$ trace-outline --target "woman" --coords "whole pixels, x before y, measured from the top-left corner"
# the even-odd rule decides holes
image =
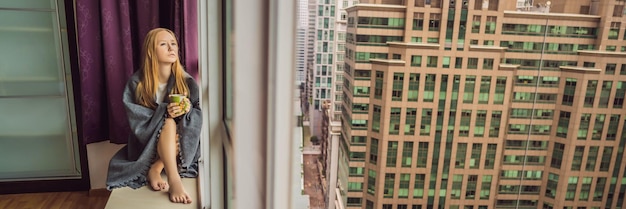
[[[181,177],[196,177],[198,173],[199,143],[202,119],[199,104],[199,89],[194,79],[185,72],[179,60],[177,41],[173,32],[163,28],[157,28],[150,31],[147,35],[144,42],[142,56],[142,68],[132,75],[125,88],[123,99],[131,130],[127,146],[121,149],[110,161],[107,182],[107,189],[111,190],[115,188],[127,186],[135,189],[145,185],[149,182],[151,188],[157,191],[168,190],[171,202],[187,204],[193,202],[182,185]],[[167,96],[171,94],[181,94],[188,95],[179,103],[172,103]],[[167,176],[167,182],[161,178],[161,173],[164,169]]]

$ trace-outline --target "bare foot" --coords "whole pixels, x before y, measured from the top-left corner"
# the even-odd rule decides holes
[[[167,182],[162,179],[161,174],[162,168],[158,168],[158,166],[151,166],[151,167],[148,173],[148,179],[152,189],[156,191],[167,190],[169,186]]]
[[[182,182],[180,178],[171,178],[170,180],[169,178],[169,183],[171,186],[169,190],[170,198],[171,201],[175,203],[179,203],[188,204],[192,203],[192,201],[190,197],[187,193],[182,184]]]

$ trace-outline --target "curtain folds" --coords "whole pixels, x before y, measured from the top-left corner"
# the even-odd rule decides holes
[[[167,28],[175,32],[180,43],[180,54],[181,62],[192,76],[198,77],[197,19],[196,0],[107,0],[103,1],[81,0],[76,0],[76,18],[79,54],[80,96],[81,110],[77,114],[80,129],[79,136],[85,144],[107,140],[113,143],[126,143],[129,132],[128,122],[122,102],[122,95],[126,81],[140,66],[140,55],[144,37],[151,29],[158,27]]]

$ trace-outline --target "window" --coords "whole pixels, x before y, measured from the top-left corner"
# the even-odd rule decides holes
[[[475,80],[476,79],[475,76],[471,76],[470,75],[466,76],[464,92],[463,97],[463,103],[469,104],[473,103],[474,96]]]
[[[456,57],[455,60],[455,69],[462,69],[463,58],[461,57]]]
[[[367,193],[372,195],[376,194],[376,171],[374,170],[368,170],[367,177]]]
[[[475,15],[473,16],[472,27],[471,32],[474,33],[479,33],[480,31],[481,16],[479,15]]]
[[[608,106],[610,94],[611,94],[612,86],[613,81],[603,81],[601,89],[599,101],[599,105],[597,105],[601,108],[607,108]]]
[[[376,75],[375,86],[374,98],[379,99],[383,98],[382,97],[383,89],[382,91],[383,85],[384,72],[380,71],[376,71]]]
[[[595,167],[598,153],[599,147],[597,146],[591,146],[588,153],[587,158],[587,162],[585,168],[586,171],[595,171]]]
[[[565,105],[572,106],[574,100],[574,96],[576,91],[576,86],[577,80],[574,78],[567,78],[566,81],[564,90],[564,94],[562,100],[562,104]]]
[[[622,108],[623,106],[624,100],[626,93],[626,86],[624,81],[618,81],[616,87],[616,91],[613,104],[613,108]]]
[[[552,198],[554,199],[556,195],[559,179],[559,175],[557,174],[549,173],[548,180],[546,187],[545,196],[548,197]]]
[[[395,175],[396,174],[390,173],[386,173],[385,176],[384,184],[383,197],[386,198],[393,198],[394,193]],[[389,206],[388,209],[391,209],[391,205],[387,205]],[[383,208],[385,208],[385,205],[383,205]]]
[[[594,103],[594,100],[596,96],[596,92],[598,80],[589,80],[587,86],[584,102],[584,107],[593,107]]]
[[[425,83],[424,93],[423,100],[425,102],[433,102],[434,95],[434,91],[436,78],[436,74],[426,74]]]
[[[493,68],[494,63],[494,59],[489,58],[485,58],[483,61],[483,69],[486,70],[492,70]]]
[[[499,133],[502,115],[502,111],[492,111],[492,114],[490,128],[489,137],[499,137]]]
[[[551,167],[559,169],[561,168],[562,161],[563,159],[563,155],[565,147],[565,145],[560,143],[555,143],[552,153],[551,163]]]
[[[458,143],[457,145],[457,149],[455,161],[455,168],[459,168],[464,169],[465,167],[465,163],[467,148],[467,143]]]
[[[464,137],[469,136],[469,126],[470,128],[472,110],[462,110],[461,113],[461,119],[459,129],[459,136]]]
[[[491,76],[482,76],[481,79],[481,83],[479,93],[479,98],[478,103],[481,104],[487,104],[489,100],[490,91],[491,81]]]
[[[392,101],[402,101],[403,87],[404,81],[404,73],[394,73],[392,91]]]
[[[601,140],[603,133],[603,128],[605,120],[605,114],[597,114],[595,120],[594,127],[592,131],[592,140]]]
[[[428,157],[428,152],[429,146],[428,142],[419,142],[418,145],[418,153],[416,167],[419,168],[426,168],[427,161]]]
[[[468,62],[467,69],[477,69],[478,62],[478,58],[468,58]]]
[[[607,74],[614,75],[615,73],[616,68],[616,64],[614,63],[608,63],[606,66],[605,70],[605,74]]]
[[[409,81],[409,85],[407,95],[407,100],[411,102],[412,101],[418,101],[419,90],[420,74],[418,73],[410,73]]]
[[[399,185],[398,194],[398,198],[408,198],[410,182],[410,177],[411,175],[406,173],[402,173],[401,175],[400,173]],[[406,205],[403,207],[406,209]],[[400,205],[399,206],[400,208]]]
[[[568,184],[566,193],[565,198],[566,201],[573,201],[575,196],[578,182],[578,177],[573,176],[568,178]]]
[[[439,31],[440,25],[440,20],[441,14],[433,13],[430,14],[429,25],[429,31]]]
[[[373,108],[372,125],[372,129],[370,129],[374,132],[378,132],[380,131],[381,115],[381,107],[377,105],[374,105]]]
[[[478,182],[478,175],[468,175],[467,181],[467,185],[465,195],[465,199],[473,199],[475,198],[477,182]]]
[[[487,111],[485,110],[477,110],[477,112],[475,122],[474,133],[474,137],[480,137],[484,136],[485,124],[486,123]]]
[[[422,113],[420,125],[420,135],[423,136],[428,136],[430,135],[431,127],[432,113],[432,109],[428,108],[423,108],[422,111]]]
[[[571,166],[571,170],[574,171],[580,171],[583,157],[585,146],[576,146],[575,148],[575,152],[573,158]]]
[[[607,147],[604,147],[599,170],[602,171],[609,171],[609,167],[611,162],[611,158],[613,149],[613,147],[609,146],[605,146]]]
[[[556,136],[560,137],[565,138],[567,137],[567,133],[569,129],[569,125],[570,117],[571,113],[569,112],[564,111],[560,111],[559,119],[558,124],[556,135]]]
[[[413,142],[403,142],[403,149],[402,153],[401,166],[404,167],[411,167],[412,163],[413,146]]]
[[[482,149],[482,144],[480,143],[473,143],[472,146],[471,156],[469,164],[470,164],[469,167],[471,169],[479,169],[481,155]]]
[[[414,187],[413,194],[413,198],[423,198],[424,196],[425,178],[425,174],[416,174],[415,177]]]
[[[369,160],[370,163],[375,165],[377,164],[378,154],[378,139],[372,138],[371,137],[370,143]],[[369,185],[368,186],[369,188]]]
[[[460,199],[463,180],[463,175],[461,174],[455,174],[454,176],[453,174],[453,179],[452,188],[450,193],[451,199]]]
[[[405,122],[404,135],[413,135],[415,134],[416,116],[417,109],[415,108],[407,108],[405,116]],[[409,160],[410,162],[410,157]]]
[[[415,30],[423,30],[424,20],[424,13],[414,13],[413,25],[412,29]]]
[[[396,141],[389,141],[388,144],[387,151],[386,166],[389,167],[396,167],[397,158],[398,146],[398,142]]]
[[[427,56],[427,67],[429,67],[436,68],[438,63],[438,57],[436,56]]]
[[[589,114],[583,113],[581,116],[577,137],[577,139],[582,140],[586,140],[587,138],[590,123],[591,119],[591,114]]]
[[[621,22],[611,22],[610,28],[609,30],[608,39],[613,40],[617,40],[619,35],[620,26]]]
[[[485,34],[495,34],[496,27],[496,23],[497,17],[495,16],[487,16],[487,20],[485,26]]]

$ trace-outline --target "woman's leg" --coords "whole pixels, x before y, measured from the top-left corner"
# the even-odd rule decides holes
[[[193,202],[185,190],[182,184],[181,178],[178,172],[177,157],[177,148],[176,129],[176,125],[173,119],[167,118],[163,127],[161,133],[157,147],[158,152],[159,156],[163,163],[167,175],[170,188],[169,190],[170,196],[170,201],[177,203],[183,203],[187,204]]]
[[[148,179],[152,189],[156,191],[167,190],[169,187],[168,183],[161,178],[161,172],[162,172],[164,168],[164,164],[162,160],[161,159],[157,157],[157,160],[152,164],[148,173]]]

